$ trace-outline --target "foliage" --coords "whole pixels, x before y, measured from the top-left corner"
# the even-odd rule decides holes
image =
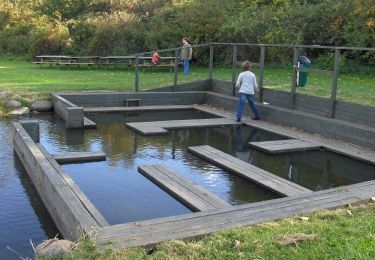
[[[37,1],[27,0],[3,0],[0,4],[0,54],[28,55],[32,57],[41,53],[82,54],[127,54],[149,50],[180,46],[182,37],[187,36],[196,44],[215,41],[226,42],[239,42],[349,46],[374,47],[375,37],[375,8],[372,0],[257,0],[251,1],[239,0],[209,0],[205,1],[191,0],[147,0],[143,1],[129,0],[41,0]],[[375,52],[357,52],[343,55],[345,60],[367,65],[375,65]],[[281,62],[291,55],[284,50],[274,49],[267,54],[270,60]],[[219,58],[223,63],[229,62],[230,49],[223,50]],[[193,55],[196,61],[204,61],[207,57],[207,52],[198,52]],[[311,57],[316,58],[327,54],[319,51],[305,50]]]

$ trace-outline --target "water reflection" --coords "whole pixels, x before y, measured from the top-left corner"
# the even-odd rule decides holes
[[[43,131],[42,142],[50,152],[77,151],[104,151],[108,157],[108,161],[102,162],[64,166],[64,170],[67,171],[98,208],[111,224],[191,212],[155,185],[138,173],[137,167],[141,165],[163,163],[176,170],[192,181],[197,183],[233,205],[276,198],[274,194],[192,155],[187,152],[187,147],[206,144],[275,174],[313,190],[319,190],[374,179],[374,166],[353,160],[330,152],[320,151],[301,153],[288,153],[280,155],[269,155],[249,148],[248,142],[285,139],[284,137],[265,131],[249,127],[222,127],[199,129],[172,130],[166,135],[147,137],[141,136],[123,126],[126,122],[172,119],[178,116],[180,112],[176,111],[177,116],[170,112],[147,113],[146,116],[142,113],[127,115],[123,113],[101,114],[89,114],[90,119],[97,123],[97,130],[86,130],[82,132],[71,132],[45,121]]]
[[[33,256],[33,252],[29,240],[31,239],[34,244],[38,244],[44,240],[54,237],[58,232],[26,172],[13,149],[12,138],[10,132],[11,122],[6,120],[0,120],[0,193],[0,259],[20,259],[21,255],[24,258]],[[8,246],[17,253],[7,250]]]

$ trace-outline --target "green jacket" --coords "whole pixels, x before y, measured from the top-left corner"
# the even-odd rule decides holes
[[[182,49],[181,50],[180,55],[180,59],[183,60],[187,60],[185,59],[191,60],[192,56],[192,49],[190,44],[187,44],[182,47],[186,47]]]

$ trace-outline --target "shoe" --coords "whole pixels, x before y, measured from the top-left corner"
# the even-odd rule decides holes
[[[252,120],[260,120],[260,117],[253,117]]]
[[[241,122],[241,118],[237,118],[236,122]]]

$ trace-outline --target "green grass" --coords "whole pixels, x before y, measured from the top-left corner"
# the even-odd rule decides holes
[[[355,103],[375,106],[375,75],[357,75],[339,74],[338,84],[337,99],[340,100]],[[264,86],[268,88],[286,91],[291,92],[292,70],[282,67],[276,67],[274,66],[268,67],[266,65],[264,75]],[[305,87],[300,87],[297,89],[297,93],[305,94],[315,96],[330,98],[332,82],[332,76],[325,74],[313,74],[309,73],[307,84]],[[213,74],[215,79],[226,80],[231,81],[232,70],[228,68],[215,68]],[[254,73],[258,76],[259,72],[258,68],[253,68]],[[240,68],[237,68],[237,73],[241,72]]]
[[[79,246],[67,259],[192,259],[321,259],[375,259],[375,202],[370,204],[344,208],[333,211],[320,211],[307,215],[308,220],[303,220],[299,217],[289,218],[274,222],[265,223],[254,226],[238,228],[213,234],[202,238],[186,242],[180,241],[165,242],[151,249],[153,250],[140,248],[113,250],[109,249],[103,252],[99,252],[91,240],[85,239],[79,242]]]
[[[41,69],[36,65],[30,63],[23,60],[13,60],[2,58],[0,61],[0,91],[4,91],[8,93],[18,93],[25,96],[30,95],[46,96],[49,92],[64,91],[111,90],[130,91],[134,91],[134,70],[125,68],[119,69],[110,69],[106,70],[97,68],[91,69],[84,67],[80,69],[73,68],[69,70],[66,68],[58,69],[45,66]],[[367,105],[375,105],[375,75],[339,75],[337,99]],[[144,90],[162,86],[169,86],[173,84],[173,73],[165,68],[160,68],[152,69],[148,68],[144,73],[141,68],[140,79],[140,90]],[[291,70],[284,67],[265,67],[264,81],[265,87],[279,90],[290,91],[292,74]],[[315,96],[326,97],[330,97],[332,81],[331,76],[327,75],[322,75],[310,74],[308,79],[307,86],[303,88],[298,88],[297,92]],[[208,78],[208,68],[193,65],[190,76],[186,77],[182,75],[181,68],[178,77],[178,83],[188,82],[198,80],[203,80]],[[215,65],[213,73],[213,77],[217,79],[231,81],[232,73],[230,68],[221,68]],[[254,71],[258,76],[259,72],[258,69],[254,67]],[[241,70],[237,68],[237,74]]]
[[[134,69],[129,70],[125,67],[117,69],[111,68],[107,70],[103,68],[98,69],[97,67],[91,69],[87,67],[77,68],[63,68],[59,69],[46,66],[39,68],[39,66],[22,60],[12,60],[0,59],[0,91],[4,91],[9,93],[30,94],[38,93],[42,95],[58,91],[102,90],[111,90],[134,91]],[[168,86],[173,85],[173,80],[174,74],[165,68],[149,68],[144,71],[140,68],[140,90],[150,89],[161,86]],[[208,69],[198,68],[193,66],[189,76],[182,76],[181,68],[178,77],[178,82],[181,83],[203,79],[207,79]]]

